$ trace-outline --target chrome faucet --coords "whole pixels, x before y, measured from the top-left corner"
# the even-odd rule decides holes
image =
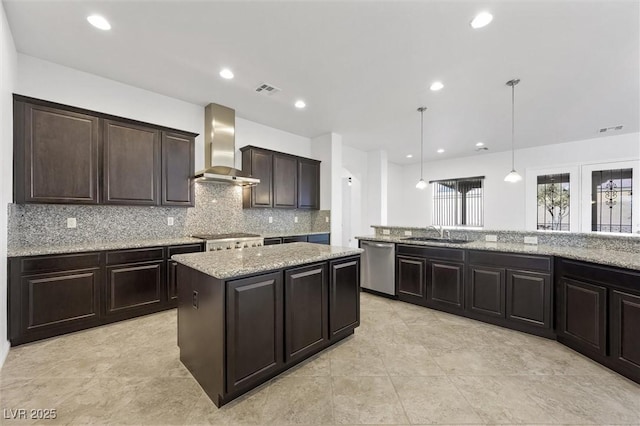
[[[444,238],[444,231],[445,231],[443,226],[442,226],[431,225],[426,228],[428,229],[432,229],[436,230],[439,234],[440,239]]]
[[[446,233],[446,238],[447,240],[451,240],[451,235],[450,230],[446,229],[448,230],[444,230],[445,235]]]

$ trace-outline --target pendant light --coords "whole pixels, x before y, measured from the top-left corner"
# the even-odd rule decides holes
[[[420,160],[421,168],[420,179],[416,186],[417,189],[426,189],[427,185],[423,178],[423,168],[424,164],[423,153],[424,144],[423,135],[424,131],[423,118],[424,111],[428,108],[424,107],[420,107],[416,110],[419,111],[421,115],[421,151]]]
[[[514,183],[521,181],[522,179],[521,175],[515,170],[514,160],[515,154],[514,142],[515,114],[515,101],[514,103],[515,95],[515,86],[521,81],[518,79],[512,79],[505,84],[510,86],[512,90],[512,127],[511,131],[512,151],[512,169],[510,173],[504,178],[504,181]]]

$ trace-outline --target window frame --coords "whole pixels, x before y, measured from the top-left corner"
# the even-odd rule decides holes
[[[484,227],[485,217],[485,192],[486,186],[485,184],[486,176],[471,176],[461,178],[439,179],[429,181],[429,189],[431,209],[431,216],[430,218],[431,226],[438,226],[451,229],[457,228],[464,229],[481,229]],[[481,224],[471,224],[473,225],[465,224],[443,225],[435,223],[435,193],[436,195],[435,186],[436,183],[451,182],[472,181],[470,180],[479,180],[481,183],[481,208],[480,210]],[[456,223],[459,215],[461,216],[461,212],[459,211],[460,205],[456,203],[456,210],[454,214]]]
[[[580,165],[570,165],[541,168],[529,168],[526,170],[525,191],[526,202],[525,203],[525,229],[538,232],[555,233],[561,233],[580,232],[581,214],[580,202],[581,196]],[[569,222],[569,230],[546,230],[537,228],[537,215],[538,211],[537,196],[537,185],[538,176],[551,175],[556,175],[558,174],[569,174],[570,207]]]

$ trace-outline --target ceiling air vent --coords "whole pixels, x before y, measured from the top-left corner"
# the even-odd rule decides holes
[[[271,95],[273,94],[281,91],[281,89],[273,85],[266,83],[262,83],[256,87],[255,92],[267,95]]]
[[[622,129],[623,127],[623,125],[618,125],[616,126],[600,128],[598,131],[600,133],[605,133],[611,131],[618,131]]]

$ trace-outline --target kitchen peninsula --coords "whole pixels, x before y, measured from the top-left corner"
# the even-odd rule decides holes
[[[175,255],[171,258],[178,263],[177,275],[178,291],[178,342],[181,360],[215,404],[219,407],[323,349],[352,334],[359,323],[360,249],[322,245],[303,242],[235,250]]]

